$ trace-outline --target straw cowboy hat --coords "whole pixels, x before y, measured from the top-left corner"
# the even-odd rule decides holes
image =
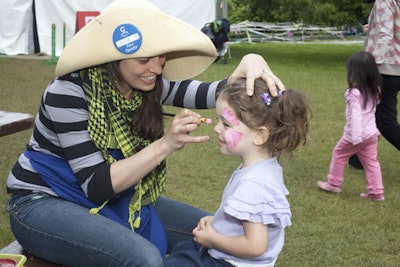
[[[79,31],[68,43],[60,55],[56,68],[56,76],[62,76],[81,69],[117,60],[156,56],[166,54],[167,60],[162,74],[164,78],[173,81],[192,78],[206,69],[209,65],[213,63],[217,55],[215,47],[209,38],[199,30],[189,24],[182,21],[161,11],[153,4],[144,0],[116,0],[109,5],[94,19]]]

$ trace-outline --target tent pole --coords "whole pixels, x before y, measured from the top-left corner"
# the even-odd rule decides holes
[[[58,60],[55,54],[56,46],[56,26],[53,22],[52,27],[52,31],[51,42],[52,46],[51,57],[49,61],[46,63],[51,64],[56,64]]]

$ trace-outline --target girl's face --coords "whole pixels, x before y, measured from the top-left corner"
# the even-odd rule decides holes
[[[126,84],[132,88],[144,91],[149,91],[153,90],[156,82],[157,75],[161,75],[164,66],[166,61],[166,55],[157,56],[148,58],[139,58],[122,60],[120,63],[120,70]]]
[[[217,134],[218,142],[219,147],[222,154],[230,156],[238,156],[242,157],[242,160],[245,161],[246,156],[250,154],[253,150],[254,145],[253,142],[256,132],[252,130],[239,120],[236,116],[233,110],[225,100],[218,98],[216,104],[217,123],[214,128],[214,132]]]

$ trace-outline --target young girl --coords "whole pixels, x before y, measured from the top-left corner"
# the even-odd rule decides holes
[[[216,109],[218,122],[214,129],[217,135],[218,143],[221,153],[228,156],[236,156],[241,157],[242,163],[232,175],[224,191],[221,204],[215,215],[203,217],[193,231],[194,240],[181,243],[174,248],[166,260],[166,266],[274,266],[278,256],[284,245],[284,228],[291,225],[291,215],[290,206],[286,198],[288,191],[283,181],[282,169],[277,160],[282,152],[293,152],[300,144],[305,144],[308,127],[308,108],[304,95],[292,90],[282,91],[277,98],[271,98],[266,83],[256,79],[254,96],[250,97],[244,92],[246,81],[242,79],[222,90],[217,98]]]
[[[345,92],[344,96],[346,101],[346,122],[343,135],[333,150],[327,182],[320,181],[316,184],[323,190],[338,193],[342,191],[341,187],[344,179],[343,174],[346,163],[350,156],[357,154],[364,168],[367,182],[367,193],[362,193],[360,197],[367,200],[384,201],[384,189],[379,161],[377,159],[377,148],[379,132],[376,125],[375,116],[376,107],[379,102],[382,79],[374,58],[369,52],[358,52],[349,57],[346,64],[347,70],[347,79],[349,87]]]

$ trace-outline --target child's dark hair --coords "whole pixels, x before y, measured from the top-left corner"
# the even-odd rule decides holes
[[[348,57],[346,64],[347,70],[347,81],[350,88],[358,88],[363,98],[363,107],[365,108],[369,99],[372,99],[374,106],[379,102],[380,98],[381,91],[382,85],[382,78],[374,58],[372,54],[368,52],[357,52]]]
[[[245,89],[246,83],[246,79],[240,79],[232,84],[226,86],[218,93],[218,97],[220,97],[224,100],[231,106],[239,120],[245,124],[251,129],[257,129],[263,126],[269,129],[269,136],[267,141],[263,146],[274,156],[279,157],[282,152],[292,153],[299,145],[306,143],[309,124],[309,116],[311,113],[305,95],[297,91],[290,89],[282,92],[281,96],[274,98],[269,97],[267,102],[262,95],[269,92],[267,84],[261,79],[256,80],[254,86],[254,96],[248,96]]]

